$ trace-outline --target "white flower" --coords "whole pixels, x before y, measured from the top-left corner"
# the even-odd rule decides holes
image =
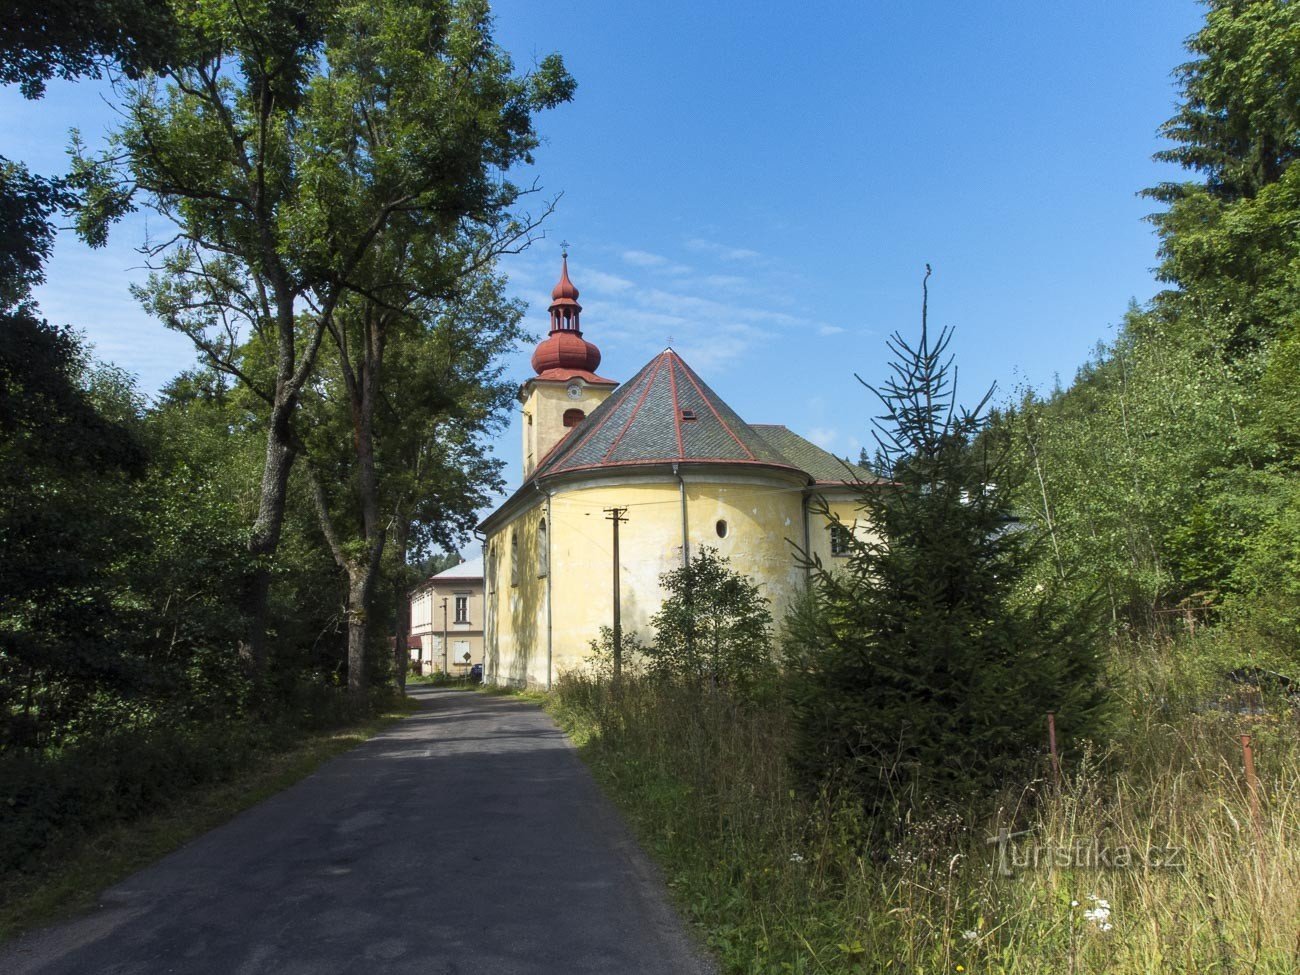
[[[794,863],[802,863],[806,861],[802,854],[795,852],[789,857],[789,862]]]
[[[1084,919],[1090,922],[1099,930],[1104,932],[1111,930],[1113,926],[1110,921],[1111,911],[1109,902],[1094,895],[1090,895],[1089,899],[1095,906],[1082,912]]]
[[[971,941],[977,940],[979,936],[977,931],[973,929],[963,930],[961,935],[964,940]]]
[[[1074,908],[1079,906],[1079,902],[1076,900],[1071,900],[1070,905],[1073,909]]]

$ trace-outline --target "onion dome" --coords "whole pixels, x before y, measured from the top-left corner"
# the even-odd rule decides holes
[[[531,363],[537,375],[549,374],[545,378],[566,378],[558,373],[586,374],[596,380],[594,374],[601,361],[600,350],[593,344],[583,339],[580,324],[581,307],[577,300],[579,292],[569,277],[566,252],[563,257],[561,276],[552,292],[552,302],[549,307],[551,327],[548,338],[539,343],[532,356]]]

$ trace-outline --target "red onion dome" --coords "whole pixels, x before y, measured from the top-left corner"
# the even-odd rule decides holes
[[[601,353],[594,344],[583,339],[576,329],[556,329],[538,345],[531,358],[532,367],[539,374],[552,369],[579,370],[594,373],[601,362]]]

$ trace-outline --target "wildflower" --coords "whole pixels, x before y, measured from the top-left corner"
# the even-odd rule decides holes
[[[1104,932],[1109,931],[1114,927],[1110,921],[1111,909],[1108,901],[1093,894],[1089,894],[1088,899],[1093,906],[1083,912],[1083,918],[1093,924],[1097,930]]]
[[[795,863],[802,863],[806,861],[802,854],[796,852],[791,854],[788,862]]]
[[[977,931],[973,929],[963,930],[961,935],[964,940],[969,941],[974,941],[978,939],[979,935]]]

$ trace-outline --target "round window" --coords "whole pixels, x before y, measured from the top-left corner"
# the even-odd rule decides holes
[[[729,528],[726,520],[719,519],[716,524],[716,532],[719,538],[723,538],[727,537]]]

